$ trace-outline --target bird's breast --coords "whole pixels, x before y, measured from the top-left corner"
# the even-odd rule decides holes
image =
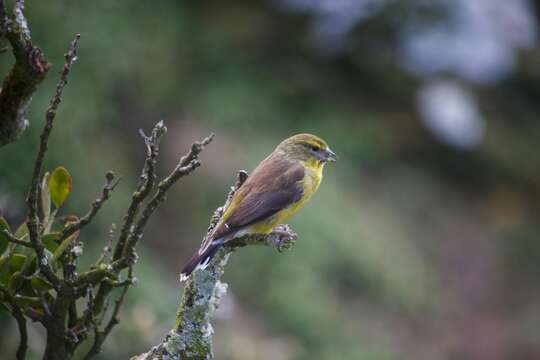
[[[322,178],[322,168],[316,169],[306,168],[306,172],[304,178],[300,182],[299,186],[303,189],[302,197],[298,201],[292,204],[287,208],[280,212],[280,217],[279,221],[281,222],[287,219],[293,215],[300,210],[317,190],[321,182]]]
[[[303,188],[306,195],[311,196],[315,192],[316,192],[321,182],[323,175],[323,164],[318,166],[310,166],[305,168],[306,172],[303,181]]]
[[[298,186],[302,188],[302,195],[300,199],[269,218],[251,226],[249,232],[254,233],[270,233],[274,227],[288,219],[300,210],[317,190],[321,182],[323,166],[322,165],[317,167],[305,166],[305,174],[302,180],[299,181]]]

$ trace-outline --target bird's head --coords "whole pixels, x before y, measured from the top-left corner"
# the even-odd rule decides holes
[[[335,162],[337,158],[336,154],[332,151],[324,140],[312,134],[298,134],[286,139],[279,144],[276,150],[284,154],[288,158],[292,160],[300,161],[317,166],[323,165],[327,162]]]

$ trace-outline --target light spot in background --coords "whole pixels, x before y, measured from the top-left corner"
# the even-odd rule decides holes
[[[365,19],[371,16],[384,7],[388,0],[275,0],[279,7],[296,12],[313,14],[315,18],[313,25],[313,37],[315,45],[322,54],[331,55],[340,53],[346,49],[348,37],[356,25],[360,23]]]
[[[429,128],[436,137],[443,142],[454,147],[462,149],[471,149],[480,145],[483,139],[485,130],[485,124],[483,119],[471,94],[463,87],[454,81],[448,80],[436,80],[427,83],[420,88],[417,98],[417,106],[422,120],[426,127]]]
[[[401,39],[404,68],[417,75],[432,75],[442,72],[449,72],[471,82],[483,84],[493,83],[509,73],[514,67],[520,48],[532,48],[537,43],[537,27],[529,0],[514,0],[510,1],[500,0],[440,0],[433,2],[445,10],[446,19],[430,26],[419,27],[412,23]]]
[[[535,47],[538,39],[537,25],[530,0],[413,0],[406,2],[406,9],[420,14],[428,10],[439,10],[444,16],[436,21],[419,21],[420,17],[412,17],[412,22],[405,19],[394,19],[398,36],[398,47],[401,54],[398,61],[408,71],[418,76],[435,76],[441,73],[450,73],[470,82],[485,84],[493,83],[509,73],[514,67],[519,49]],[[313,28],[314,43],[322,55],[335,55],[347,51],[351,33],[358,26],[368,18],[378,15],[388,5],[396,2],[392,0],[274,0],[280,8],[295,12],[310,14],[314,17]]]

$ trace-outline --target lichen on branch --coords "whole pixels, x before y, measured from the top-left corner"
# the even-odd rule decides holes
[[[133,357],[132,360],[163,360],[167,359],[190,360],[209,360],[213,358],[212,345],[213,328],[210,321],[213,313],[226,293],[228,285],[220,280],[231,253],[237,249],[249,245],[261,245],[272,246],[280,252],[291,248],[295,243],[297,236],[288,225],[279,225],[269,234],[251,234],[234,239],[218,251],[205,269],[198,269],[194,271],[188,280],[184,289],[184,293],[177,312],[175,328],[168,333],[163,341],[146,353]],[[246,180],[248,175],[244,170],[238,173],[236,184],[232,187],[225,204],[214,212],[208,229],[208,233],[216,226],[234,194]]]
[[[23,12],[24,6],[24,0],[16,0],[11,17],[8,13],[4,0],[0,0],[0,35],[6,38],[10,44],[15,61],[11,69],[3,81],[0,93],[0,147],[16,140],[27,128],[29,123],[25,116],[32,97],[37,87],[45,78],[51,65],[44,57],[41,49],[32,44],[29,28]]]

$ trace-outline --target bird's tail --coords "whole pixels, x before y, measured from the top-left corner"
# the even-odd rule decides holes
[[[223,242],[220,238],[219,240],[215,240],[205,249],[201,252],[199,251],[193,255],[189,262],[185,265],[181,273],[180,278],[182,282],[188,279],[193,271],[199,268],[205,269],[210,261],[219,249],[223,244]]]

